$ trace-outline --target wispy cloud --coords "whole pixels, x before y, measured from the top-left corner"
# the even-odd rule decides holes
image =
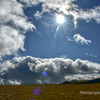
[[[77,21],[78,19],[85,20],[87,22],[89,22],[94,19],[99,25],[100,23],[100,6],[96,6],[98,7],[93,7],[95,8],[85,10],[80,8],[81,9],[77,9],[77,11],[70,11],[70,13],[74,18],[74,23],[76,27],[77,25]]]
[[[35,11],[37,12],[32,16],[36,18],[36,20],[38,20],[42,17],[42,13],[39,12],[39,11]]]
[[[92,57],[98,57],[98,56],[93,54],[93,53],[90,54],[88,53],[85,54],[87,57],[88,55]]]
[[[44,83],[48,83],[57,84],[62,82],[66,80],[66,79],[70,80],[74,79],[72,78],[73,74],[75,76],[77,80],[84,79],[87,77],[87,79],[93,78],[100,77],[98,74],[100,70],[100,64],[91,62],[87,60],[76,59],[75,61],[71,60],[72,59],[56,58],[46,59],[34,58],[30,56],[26,56],[28,57],[20,57],[18,58],[16,57],[9,61],[4,62],[1,66],[0,64],[0,79],[2,80],[1,84],[11,84],[12,81],[13,83],[18,81],[18,83],[20,82],[22,84],[26,83],[28,84],[32,83],[35,84],[40,82],[41,84]],[[48,76],[43,77],[41,73],[43,72],[41,71],[46,71],[47,75]],[[78,76],[80,73],[80,77]],[[95,74],[95,76],[92,75]],[[88,74],[88,77],[87,75]],[[65,78],[66,77],[68,78]]]

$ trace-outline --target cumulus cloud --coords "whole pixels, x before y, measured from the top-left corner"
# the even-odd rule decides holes
[[[77,43],[85,44],[90,45],[88,44],[93,42],[90,40],[88,40],[83,37],[79,34],[75,34],[73,37],[74,41]]]
[[[27,57],[20,57],[18,58],[16,57],[11,60],[9,60],[5,62],[1,65],[0,66],[0,84],[33,84],[42,84],[47,83],[58,84],[65,81],[66,80],[73,80],[73,77],[71,76],[74,76],[74,79],[80,80],[81,79],[90,79],[94,77],[95,78],[100,77],[99,73],[100,69],[100,64],[88,61],[89,60],[85,60],[77,59],[74,61],[70,59],[58,58],[44,59],[38,58],[34,58],[30,56],[25,56]],[[47,74],[45,77],[41,74],[44,70]],[[95,76],[92,75],[96,74],[95,75]]]
[[[0,39],[0,55],[4,56],[5,55],[9,55],[16,52],[18,49],[25,50],[23,48],[25,36],[21,34],[17,34],[19,33],[19,31],[9,26],[1,26],[0,29],[1,34]]]
[[[24,33],[28,30],[33,30],[31,29],[36,27],[30,22],[29,23],[27,16],[24,14],[23,9],[23,5],[17,2],[17,0],[0,0],[0,56],[10,55],[17,52],[19,49],[24,50],[24,40],[25,38]]]
[[[19,0],[19,1],[24,3],[25,5],[25,7],[38,5],[40,3],[42,3],[42,11],[41,13],[45,12],[49,12],[49,14],[51,10],[56,10],[57,12],[61,12],[61,10],[64,14],[73,16],[73,19],[75,27],[77,27],[77,20],[80,19],[85,20],[87,22],[91,21],[93,19],[98,23],[100,23],[100,6],[95,7],[90,9],[84,9],[86,10],[79,8],[79,6],[75,4],[74,5],[74,1],[77,1],[75,0]],[[38,14],[39,16],[39,13]]]

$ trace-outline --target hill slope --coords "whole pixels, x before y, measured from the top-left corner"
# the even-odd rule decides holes
[[[74,80],[70,81],[66,81],[60,84],[89,84],[96,83],[100,83],[100,78],[96,78],[98,79],[89,80],[79,81]]]

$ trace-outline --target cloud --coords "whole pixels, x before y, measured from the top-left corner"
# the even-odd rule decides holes
[[[97,57],[97,55],[95,55],[92,53],[89,55],[92,57]]]
[[[9,26],[1,26],[0,29],[1,34],[0,39],[0,55],[5,56],[6,55],[10,55],[14,53],[19,49],[24,50],[23,48],[25,36],[17,33],[19,33],[19,31]]]
[[[70,13],[74,18],[74,23],[76,27],[77,25],[77,21],[78,19],[85,20],[87,22],[89,22],[94,19],[99,25],[100,23],[100,6],[96,6],[98,7],[95,7],[91,9],[83,10],[85,9],[77,9],[77,11],[70,11]]]
[[[79,34],[75,34],[71,40],[68,36],[67,41],[73,42],[74,41],[79,44],[80,43],[81,44],[85,44],[90,45],[88,44],[93,42],[90,40],[88,40],[83,37]]]
[[[62,55],[57,58],[64,58],[64,59],[68,58],[68,55],[66,54],[64,55]]]
[[[36,18],[36,20],[38,20],[42,17],[42,13],[39,12],[39,11],[35,11],[37,12],[32,16]]]
[[[73,37],[74,41],[77,43],[85,44],[90,45],[88,44],[93,42],[91,40],[87,40],[79,34],[75,34]]]
[[[73,42],[74,40],[69,38],[68,36],[67,41],[69,41]]]
[[[42,11],[40,15],[44,12],[49,12],[49,13],[53,10],[57,11],[58,12],[62,12],[67,15],[70,16],[70,15],[73,16],[73,19],[75,27],[77,27],[77,23],[78,19],[85,20],[86,22],[90,22],[93,18],[99,25],[100,23],[100,6],[97,6],[93,8],[89,9],[84,9],[86,10],[79,8],[79,6],[75,4],[74,5],[74,1],[77,1],[75,0],[37,0],[39,1],[35,0],[18,0],[23,3],[24,3],[25,7],[34,6],[39,5],[37,4],[42,3]]]
[[[18,58],[16,57],[11,60],[9,60],[5,62],[1,65],[0,66],[0,78],[1,82],[0,84],[26,84],[35,84],[40,83],[42,84],[47,83],[58,84],[65,81],[66,80],[71,80],[73,79],[72,75],[73,76],[78,80],[87,78],[87,79],[100,77],[99,73],[100,69],[100,64],[88,61],[89,60],[85,60],[77,59],[74,61],[70,59],[58,58],[44,59],[38,58],[34,58],[30,56],[25,56],[27,57],[20,57]],[[47,74],[45,77],[41,74],[44,70]],[[77,75],[81,74],[80,75],[80,76]],[[92,75],[96,74],[95,75],[95,76]]]
[[[24,33],[29,30],[31,30],[36,27],[30,22],[28,20],[27,16],[24,14],[23,9],[23,5],[17,2],[17,0],[0,0],[0,56],[10,55],[16,53],[19,49],[24,50],[24,44],[25,36],[24,36],[25,34]]]
[[[88,54],[89,53],[84,54],[87,56]]]
[[[91,74],[91,77],[90,74],[78,74],[76,75],[71,75],[65,76],[65,78],[67,81],[76,80],[89,80],[99,78],[100,76],[99,74]]]
[[[91,56],[92,57],[97,57],[97,55],[95,55],[92,53],[89,55],[89,53],[84,54],[87,56],[87,55]]]
[[[50,26],[47,22],[43,21],[42,22],[44,26],[45,24],[45,27],[49,27]]]
[[[42,2],[44,0],[19,0],[19,2],[24,3],[25,8],[26,7],[38,5],[40,2],[41,1]]]

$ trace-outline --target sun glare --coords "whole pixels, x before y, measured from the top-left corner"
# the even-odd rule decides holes
[[[64,23],[65,19],[63,15],[57,15],[57,19],[56,17],[57,23],[61,24]]]

